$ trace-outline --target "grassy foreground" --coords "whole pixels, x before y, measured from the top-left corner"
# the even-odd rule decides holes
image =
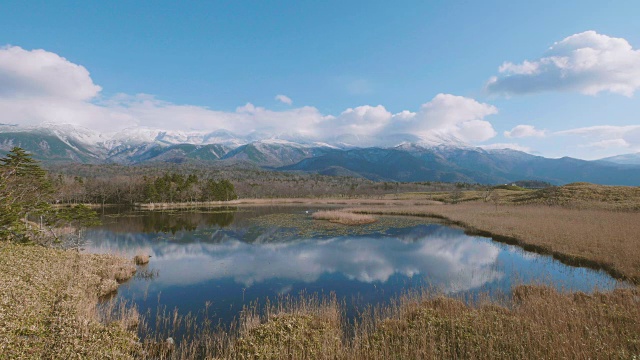
[[[640,292],[636,288],[588,295],[583,293],[561,294],[547,287],[519,286],[513,290],[511,301],[500,305],[490,301],[480,301],[471,306],[451,297],[435,296],[427,292],[406,295],[390,305],[365,311],[356,326],[344,324],[344,306],[334,299],[322,299],[304,295],[298,299],[287,298],[276,304],[267,306],[263,315],[259,315],[255,308],[245,311],[237,326],[230,330],[213,330],[209,327],[195,322],[193,317],[182,318],[169,314],[162,317],[165,331],[146,347],[144,354],[150,358],[187,359],[217,358],[222,359],[515,359],[633,359],[640,355]],[[176,324],[186,330],[186,339],[174,347],[158,346]]]
[[[136,331],[138,316],[134,309],[124,307],[111,302],[100,312],[96,307],[99,297],[111,293],[117,289],[118,283],[131,277],[136,270],[130,261],[115,256],[80,254],[74,251],[64,251],[38,246],[17,245],[0,240],[0,359],[130,359],[139,347]]]

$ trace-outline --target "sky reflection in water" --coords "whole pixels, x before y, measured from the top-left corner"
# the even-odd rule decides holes
[[[487,238],[468,236],[462,230],[437,224],[422,224],[356,235],[327,236],[326,234],[297,238],[279,228],[260,226],[251,221],[269,210],[261,209],[254,212],[249,210],[234,218],[234,213],[210,214],[181,214],[177,217],[164,214],[139,213],[136,217],[105,218],[105,225],[87,231],[88,251],[102,253],[120,253],[131,257],[140,252],[152,255],[148,270],[157,270],[159,275],[151,280],[136,278],[121,286],[119,296],[134,300],[143,312],[148,308],[153,309],[160,303],[170,309],[177,307],[184,311],[199,311],[207,300],[212,302],[212,311],[222,319],[230,319],[248,302],[268,297],[272,299],[283,294],[296,294],[301,291],[331,293],[360,305],[383,302],[409,289],[430,286],[448,293],[469,292],[507,292],[514,284],[534,282],[552,284],[559,288],[588,291],[613,288],[617,283],[604,273],[586,269],[569,267],[547,257],[525,252],[515,247],[496,243]],[[294,212],[303,222],[312,220],[298,209],[272,210]]]

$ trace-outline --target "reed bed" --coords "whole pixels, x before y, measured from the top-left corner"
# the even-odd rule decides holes
[[[192,314],[180,315],[177,309],[170,311],[160,306],[155,315],[146,314],[148,318],[153,320],[153,328],[145,320],[141,325],[141,332],[143,339],[143,348],[139,355],[144,359],[200,359],[204,358],[231,359],[307,359],[336,358],[342,347],[342,307],[334,297],[301,294],[300,296],[285,296],[272,303],[267,300],[264,304],[255,303],[247,305],[236,320],[227,325],[213,323],[209,316],[207,304],[200,314]]]
[[[358,214],[336,210],[329,211],[317,211],[312,214],[312,218],[318,220],[326,220],[330,222],[335,223],[346,225],[361,225],[373,223],[377,221],[375,217],[368,215]]]
[[[111,255],[88,255],[69,250],[65,251],[37,246],[18,245],[0,241],[0,359],[41,359],[100,358],[123,359],[131,358],[140,349],[135,332],[138,321],[138,314],[134,308],[113,300],[103,303],[101,307],[96,306],[100,297],[110,294],[117,289],[117,284],[131,277],[136,270],[131,261]]]
[[[625,290],[589,295],[582,293],[562,294],[548,287],[520,286],[513,289],[512,301],[503,306],[490,301],[483,301],[472,306],[454,298],[442,296],[408,295],[386,311],[395,315],[388,317],[374,317],[368,320],[348,348],[348,353],[342,358],[367,359],[401,358],[406,359],[567,359],[592,358],[632,358],[640,353],[640,300],[637,289]]]
[[[155,337],[145,342],[142,358],[190,359],[203,358],[234,359],[511,359],[517,358],[540,359],[610,358],[631,359],[640,354],[640,294],[638,289],[621,289],[606,293],[561,293],[548,287],[534,286],[518,286],[513,290],[509,301],[497,302],[485,298],[472,303],[426,291],[417,291],[403,296],[390,304],[364,310],[355,323],[345,321],[344,304],[331,297],[308,296],[290,297],[261,307],[256,304],[249,306],[231,328],[215,327],[190,315],[182,317],[176,312],[158,312],[155,322],[162,328],[153,333]],[[177,338],[179,328],[183,337]]]

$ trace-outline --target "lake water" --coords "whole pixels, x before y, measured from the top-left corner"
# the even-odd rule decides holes
[[[518,247],[497,243],[488,238],[466,235],[462,229],[446,226],[423,218],[397,217],[380,217],[377,223],[363,226],[351,227],[311,219],[311,213],[318,209],[298,206],[217,209],[195,212],[126,212],[103,215],[103,225],[86,230],[88,252],[122,254],[132,258],[137,252],[152,255],[150,264],[141,268],[138,275],[120,287],[117,296],[134,301],[143,314],[149,309],[153,315],[158,305],[197,313],[209,302],[209,313],[224,323],[236,316],[243,305],[289,294],[335,294],[346,303],[351,312],[354,307],[382,303],[409,290],[430,287],[449,294],[506,294],[513,285],[525,283],[549,284],[560,289],[586,291],[607,290],[620,285],[603,272],[567,266],[549,257],[526,252]]]

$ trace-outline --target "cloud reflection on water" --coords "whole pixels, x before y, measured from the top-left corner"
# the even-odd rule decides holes
[[[296,282],[313,283],[325,274],[340,274],[349,279],[365,283],[384,283],[394,275],[426,277],[429,283],[446,291],[457,291],[473,289],[503,277],[496,264],[500,249],[490,242],[471,237],[458,230],[432,224],[426,232],[424,227],[417,227],[397,236],[382,236],[337,237],[326,239],[311,239],[274,243],[247,243],[233,237],[232,233],[224,233],[223,240],[214,243],[199,241],[180,242],[152,239],[143,234],[120,234],[116,236],[105,230],[92,231],[91,239],[113,239],[109,240],[94,240],[90,248],[97,252],[118,252],[132,255],[141,250],[152,255],[152,266],[162,272],[154,281],[154,286],[164,287],[193,284],[219,279],[230,278],[246,287],[276,279],[291,284]]]

